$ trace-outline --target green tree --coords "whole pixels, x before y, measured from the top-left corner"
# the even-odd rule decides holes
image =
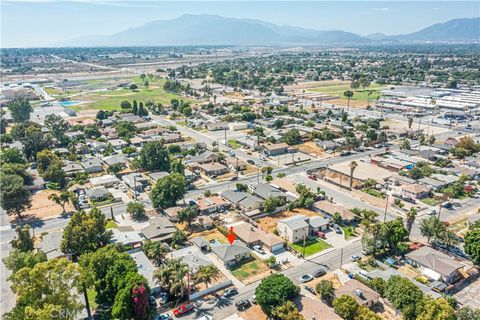
[[[276,320],[304,320],[304,318],[300,313],[298,309],[295,304],[291,301],[286,301],[286,302],[279,306],[274,309],[272,313]]]
[[[377,292],[383,297],[385,292],[386,285],[386,281],[383,278],[377,277],[370,280],[369,281],[369,286]]]
[[[65,133],[68,129],[68,125],[66,121],[60,116],[56,114],[50,114],[45,117],[45,122],[44,120],[45,125],[50,131],[55,138],[59,141],[61,141],[65,139]]]
[[[446,299],[442,298],[435,299],[428,296],[427,295],[419,305],[419,309],[418,314],[416,320],[456,320],[455,312],[454,308],[450,305]]]
[[[123,109],[130,109],[132,106],[130,102],[125,100],[126,101],[122,101],[120,104],[120,107]]]
[[[23,226],[19,226],[15,229],[16,235],[10,242],[10,244],[12,248],[17,249],[23,252],[33,251],[34,247],[34,240],[31,234],[30,233],[30,226],[27,224]]]
[[[23,268],[33,268],[37,263],[44,262],[47,260],[45,253],[42,251],[33,252],[35,251],[22,251],[18,249],[13,249],[8,256],[2,259],[2,261],[5,265],[5,266],[11,273],[8,279],[13,278],[17,272]]]
[[[402,140],[402,144],[400,145],[400,149],[404,149],[409,150],[411,149],[410,141],[409,140],[405,138],[405,139]]]
[[[64,188],[66,181],[66,175],[62,167],[63,166],[61,161],[53,161],[43,173],[43,175],[42,175],[44,179],[50,182],[58,183],[60,187]]]
[[[409,211],[407,212],[406,217],[406,226],[408,233],[408,235],[410,235],[412,227],[417,215],[417,211],[415,207],[411,207]]]
[[[25,185],[31,185],[32,181],[32,177],[26,169],[26,165],[22,164],[12,163],[5,163],[0,166],[0,171],[5,175],[12,175],[19,176],[22,178]]]
[[[270,213],[274,211],[278,206],[278,198],[276,197],[270,197],[266,199],[265,200],[263,206],[263,210],[266,212]]]
[[[77,314],[83,309],[83,305],[78,302],[77,293],[80,289],[81,270],[78,266],[64,258],[59,258],[35,264],[31,269],[27,267],[20,270],[11,278],[11,284],[12,291],[17,295],[17,303],[14,309],[6,315],[5,319],[34,319],[45,320],[50,319],[56,315],[60,316],[64,319],[75,319]]]
[[[386,297],[394,307],[401,310],[403,314],[405,319],[410,320],[415,319],[416,315],[417,304],[421,303],[423,299],[423,294],[421,290],[414,284],[409,280],[405,278],[398,276],[391,276],[387,282],[385,293]]]
[[[354,94],[354,92],[350,90],[348,90],[343,93],[343,94],[347,99],[347,110],[348,112],[349,108],[350,101]]]
[[[33,112],[33,109],[28,100],[27,100],[23,98],[19,98],[21,99],[16,99],[11,101],[7,103],[7,108],[8,108],[15,123],[21,123],[29,121],[31,113]]]
[[[125,276],[117,285],[117,290],[111,312],[112,318],[117,319],[132,319],[145,320],[149,319],[149,309],[148,296],[150,295],[150,291],[147,280],[142,276],[135,272],[128,272]]]
[[[332,282],[327,280],[322,280],[316,285],[315,289],[316,291],[320,296],[323,301],[329,305],[331,305],[333,301],[335,293],[334,287]]]
[[[349,165],[350,171],[350,189],[352,189],[353,183],[353,175],[355,170],[358,166],[357,162],[355,161],[351,161]]]
[[[26,164],[26,160],[20,150],[16,148],[6,148],[8,149],[3,149],[0,154],[0,164],[3,164],[7,163],[12,164]]]
[[[43,174],[53,162],[58,161],[60,160],[58,156],[50,150],[46,149],[37,153],[36,157],[37,161],[37,169],[40,174]]]
[[[301,136],[298,130],[296,129],[292,129],[287,132],[284,135],[282,139],[283,139],[283,141],[289,145],[296,145],[301,143],[302,141]]]
[[[480,223],[478,222],[471,226],[465,236],[464,241],[465,242],[464,247],[465,252],[471,257],[471,261],[477,265],[479,265],[480,263]]]
[[[59,194],[55,194],[55,193],[49,195],[48,199],[54,202],[62,207],[62,213],[66,214],[66,206],[69,202],[74,196],[73,192],[69,191],[64,191]]]
[[[390,250],[397,252],[401,251],[399,245],[404,243],[408,241],[408,232],[404,226],[402,218],[398,217],[398,218],[394,220],[388,221],[383,225],[384,227],[383,239]]]
[[[186,182],[185,177],[177,173],[173,173],[158,180],[152,191],[150,195],[152,202],[155,208],[166,208],[174,206],[178,200],[182,198],[186,191]]]
[[[272,315],[274,310],[278,307],[282,305],[287,301],[298,295],[299,289],[290,279],[286,277],[282,274],[277,273],[264,278],[256,289],[255,292],[257,302],[265,313],[268,315]]]
[[[336,313],[341,317],[346,320],[354,320],[356,314],[359,307],[358,303],[356,302],[354,298],[348,295],[342,295],[342,296],[334,299],[333,303],[333,307]]]
[[[92,208],[89,213],[82,211],[74,213],[64,229],[61,247],[62,252],[72,254],[75,258],[85,253],[94,251],[108,244],[111,237],[111,231],[106,229],[106,219],[102,212],[96,208]]]
[[[140,166],[144,169],[150,171],[170,171],[170,165],[168,153],[167,149],[163,145],[160,141],[154,141],[145,143],[139,155],[138,161]]]
[[[359,307],[355,316],[354,320],[382,320],[383,318],[378,315],[367,307],[363,306],[359,306]]]
[[[155,271],[153,276],[156,281],[163,289],[168,291],[171,296],[175,297],[177,301],[185,297],[188,293],[188,288],[187,275],[189,271],[188,265],[180,260],[176,259],[170,259],[166,264],[161,266]]]
[[[177,232],[176,230],[172,236],[171,245],[171,246],[175,248],[179,247],[179,246],[187,240],[187,236],[186,235],[183,231],[179,230],[177,230]]]
[[[143,203],[141,202],[129,202],[127,205],[127,213],[129,213],[132,218],[132,219],[137,220],[145,219],[146,218],[145,207]]]
[[[153,261],[156,266],[158,266],[162,263],[164,259],[166,254],[170,251],[168,245],[164,243],[157,241],[146,240],[143,245],[143,249],[148,258]]]
[[[440,234],[444,232],[446,228],[442,221],[439,220],[437,216],[433,216],[426,219],[420,221],[419,227],[422,235],[423,236],[427,237],[427,241],[430,242],[431,238],[436,239],[438,238]]]
[[[196,282],[200,282],[205,284],[207,288],[212,282],[220,277],[221,273],[219,269],[214,265],[208,265],[206,266],[199,266],[197,270],[193,276],[193,278]]]
[[[195,205],[189,205],[178,212],[177,216],[179,222],[186,222],[189,228],[191,226],[191,222],[197,217],[199,213],[199,208]]]
[[[0,181],[3,183],[0,183],[0,202],[2,209],[4,209],[8,215],[15,214],[19,219],[23,218],[21,214],[23,211],[31,206],[30,192],[28,188],[24,183],[24,179],[20,175],[6,174],[0,173]]]
[[[27,159],[31,159],[35,157],[37,153],[52,146],[53,142],[52,135],[48,133],[47,134],[43,133],[38,125],[34,124],[29,124],[25,129],[23,137],[19,139],[24,145],[23,151]]]
[[[464,307],[458,310],[456,314],[457,320],[480,320],[480,309],[473,309],[467,306],[468,307]]]

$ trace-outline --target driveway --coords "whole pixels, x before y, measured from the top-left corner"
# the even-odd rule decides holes
[[[210,253],[209,253],[205,255],[228,279],[232,281],[232,282],[236,288],[240,288],[245,287],[245,284],[240,281],[232,275],[230,271],[224,266],[223,262],[218,259],[214,254]]]
[[[478,279],[472,283],[459,292],[454,295],[458,302],[464,306],[468,306],[474,309],[480,309],[480,303],[479,299],[480,295],[480,279]]]
[[[336,248],[340,248],[346,246],[349,242],[344,238],[344,234],[339,234],[334,231],[330,229],[329,231],[325,233],[325,241],[333,247]]]

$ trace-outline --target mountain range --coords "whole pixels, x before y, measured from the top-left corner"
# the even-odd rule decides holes
[[[337,46],[348,45],[363,45],[385,43],[452,42],[480,42],[480,18],[464,19],[456,19],[433,25],[413,33],[408,34],[391,36],[377,33],[365,36],[339,30],[317,30],[291,26],[282,26],[258,20],[221,17],[216,15],[195,15],[187,14],[171,20],[157,20],[107,36],[90,36],[72,39],[57,45],[64,46],[168,46],[197,45],[270,45],[290,46],[295,45]]]

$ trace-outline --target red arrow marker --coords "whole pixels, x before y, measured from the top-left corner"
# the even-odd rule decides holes
[[[233,227],[234,226],[230,227],[230,232],[227,238],[228,238],[228,239],[231,245],[232,243],[233,245],[234,240],[235,242],[236,237],[235,233],[233,231]]]

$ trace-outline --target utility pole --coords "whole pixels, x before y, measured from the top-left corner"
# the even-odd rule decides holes
[[[136,185],[136,177],[135,174],[133,178],[134,182],[134,197],[135,201],[137,200],[137,196]]]
[[[304,233],[303,242],[303,252],[302,257],[305,258],[305,254],[306,240],[306,235],[308,231],[308,227],[307,227]]]
[[[343,249],[344,249],[342,246],[341,251],[341,255],[340,259],[341,257],[340,264],[340,268],[342,268],[343,262]]]
[[[389,196],[387,196],[386,203],[385,207],[384,216],[383,222],[385,223],[386,219],[388,204],[388,202]]]

